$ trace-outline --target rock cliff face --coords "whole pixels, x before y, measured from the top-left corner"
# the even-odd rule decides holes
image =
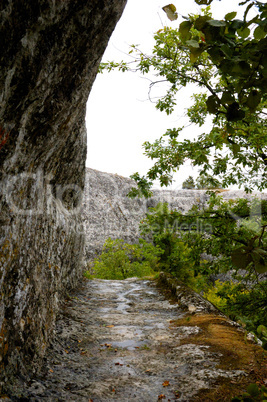
[[[0,276],[0,390],[7,388],[17,371],[22,377],[37,370],[53,333],[53,327],[60,300],[67,289],[75,286],[81,274],[81,261],[83,253],[84,241],[80,212],[81,198],[84,186],[86,147],[86,131],[84,121],[87,98],[97,72],[97,68],[110,36],[124,8],[126,0],[66,0],[62,1],[48,0],[2,0],[0,4],[1,25],[0,29],[1,59],[0,82]]]
[[[178,210],[182,212],[187,212],[192,206],[197,204],[202,209],[208,199],[208,197],[205,190],[154,190],[152,199],[146,200],[136,199],[132,200],[127,197],[130,188],[134,186],[134,181],[117,175],[100,172],[92,169],[86,169],[85,191],[85,195],[83,203],[83,219],[85,231],[86,246],[85,249],[87,261],[94,257],[100,252],[105,241],[110,236],[112,239],[121,238],[128,242],[133,243],[138,241],[139,233],[139,223],[148,211],[148,207],[154,207],[160,202],[168,202],[170,208]],[[260,193],[248,194],[243,191],[235,190],[228,190],[221,193],[225,200],[240,198],[246,198],[250,199],[255,196],[262,198],[267,199],[267,194]]]

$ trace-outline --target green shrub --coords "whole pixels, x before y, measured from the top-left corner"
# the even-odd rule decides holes
[[[104,279],[125,279],[131,277],[141,277],[153,275],[155,270],[157,270],[159,266],[159,257],[162,251],[159,247],[156,247],[149,243],[141,239],[140,239],[139,244],[128,244],[121,239],[113,240],[109,238],[106,241],[103,247],[103,251],[100,256],[93,261],[92,272],[86,271],[85,276],[90,278],[94,277]]]
[[[222,187],[222,185],[220,181],[213,176],[206,174],[201,174],[203,175],[199,175],[196,180],[196,185],[197,189],[221,189]]]
[[[267,254],[267,211],[265,203],[260,200],[254,199],[250,202],[244,199],[226,201],[212,192],[205,208],[199,208],[199,205],[194,205],[188,213],[184,214],[178,211],[170,210],[167,203],[159,203],[155,208],[151,208],[149,212],[140,224],[141,235],[163,250],[159,260],[160,269],[170,273],[199,292],[205,292],[204,296],[232,319],[241,323],[248,331],[252,332],[263,341],[263,346],[266,347],[266,334],[261,331],[257,333],[257,328],[267,324],[267,281],[261,282],[259,275],[267,270],[266,258]],[[230,270],[235,282],[216,282],[215,287],[211,287],[209,280],[211,274],[225,273]],[[207,260],[202,259],[203,254],[210,256]],[[243,272],[242,277],[238,272]]]
[[[227,299],[222,297],[218,295],[218,293],[223,287],[224,289],[224,283],[220,282],[222,281],[217,280],[214,285],[203,293],[203,297],[205,298],[212,303],[220,310],[224,312],[225,312],[227,305]]]
[[[182,184],[182,188],[185,189],[195,189],[195,184],[194,180],[192,176],[189,176]]]
[[[267,346],[267,328],[262,324],[267,322],[267,296],[266,291],[267,285],[267,281],[256,283],[251,288],[251,284],[246,285],[244,281],[239,283],[235,283],[228,281],[222,283],[218,280],[215,285],[204,292],[203,296],[233,320],[238,322],[250,332],[253,332],[262,342],[265,350]]]
[[[232,402],[254,402],[259,401],[266,402],[267,400],[267,389],[263,384],[260,388],[257,384],[251,384],[247,387],[247,391],[241,395],[242,396],[232,398]]]

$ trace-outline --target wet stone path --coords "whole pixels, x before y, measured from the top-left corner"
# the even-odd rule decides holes
[[[88,401],[98,402],[115,400],[124,402],[131,401],[155,402],[162,399],[166,401],[191,401],[200,389],[208,387],[210,381],[218,377],[237,376],[243,373],[217,369],[219,355],[209,350],[209,346],[192,344],[181,344],[181,340],[201,330],[196,326],[174,326],[171,322],[185,315],[178,305],[168,302],[152,282],[145,280],[130,279],[122,281],[95,280],[86,282],[82,289],[66,303],[56,328],[57,336],[52,349],[48,355],[47,368],[48,374],[32,382],[28,391],[30,401]]]

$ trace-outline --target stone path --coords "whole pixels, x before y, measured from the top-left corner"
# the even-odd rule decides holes
[[[101,402],[115,400],[124,402],[136,401],[151,402],[160,400],[169,401],[192,401],[209,399],[196,399],[200,389],[209,388],[219,379],[230,378],[232,382],[244,376],[244,371],[232,367],[228,369],[218,368],[222,353],[216,352],[208,345],[189,341],[203,330],[197,325],[175,325],[175,320],[184,318],[187,313],[177,305],[166,300],[152,282],[145,280],[130,279],[123,281],[113,281],[95,280],[86,282],[80,292],[66,303],[56,329],[57,337],[53,347],[48,354],[47,373],[44,377],[32,381],[28,390],[28,401],[86,401]]]

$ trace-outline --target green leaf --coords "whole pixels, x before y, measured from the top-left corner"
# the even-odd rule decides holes
[[[228,21],[229,21],[235,18],[237,14],[237,12],[229,12],[231,13],[227,13],[225,16],[225,20]]]
[[[226,126],[227,133],[230,134],[234,134],[235,133],[235,129],[231,126],[228,124]]]
[[[261,95],[258,91],[254,90],[252,91],[251,91],[249,95],[245,104],[248,106],[251,111],[254,111],[257,107],[261,101]]]
[[[211,19],[209,16],[201,16],[197,18],[194,24],[195,29],[200,30],[198,31],[202,31],[202,28],[206,25],[207,21]]]
[[[234,64],[232,69],[231,72],[238,75],[249,75],[251,73],[251,69],[249,64],[245,61],[241,61],[239,62]]]
[[[256,271],[259,273],[263,273],[267,271],[266,256],[267,253],[262,249],[257,248],[253,250],[251,254],[254,262]]]
[[[235,66],[235,63],[231,60],[223,59],[220,65],[221,66],[219,66],[223,73],[230,74],[231,76],[232,71]]]
[[[198,48],[200,47],[198,42],[195,40],[187,40],[186,43],[186,45],[190,46],[188,47]]]
[[[231,256],[232,262],[238,269],[246,269],[247,265],[251,262],[251,258],[250,260],[249,255],[244,252],[244,248],[242,247],[239,248],[235,250],[234,251]]]
[[[213,26],[208,24],[210,21],[210,19],[207,23],[207,25],[203,27],[201,31],[204,33],[206,42],[216,42],[218,39],[218,30],[220,30],[220,28],[216,27]]]
[[[233,104],[231,103],[235,102],[235,98],[232,93],[228,91],[224,91],[222,95],[221,102],[224,104]]]
[[[209,25],[216,27],[222,27],[226,26],[226,22],[225,21],[217,20],[210,20],[208,21],[207,21]]]
[[[241,147],[240,149],[240,145],[237,144],[233,144],[232,147],[232,149],[234,156],[237,156],[238,152],[239,154]]]
[[[241,28],[237,30],[237,34],[243,39],[247,38],[250,34],[250,30],[247,26],[246,28]]]
[[[265,37],[267,33],[259,26],[255,29],[255,30],[253,34],[254,38],[258,40],[265,38]]]
[[[191,48],[190,57],[190,61],[191,63],[195,63],[201,54],[203,53],[204,49],[202,48]]]
[[[259,395],[260,393],[258,386],[255,384],[250,384],[247,388],[247,390],[250,395],[255,397]]]
[[[226,116],[228,121],[237,121],[242,120],[245,116],[245,112],[242,110],[240,110],[239,105],[237,102],[234,102],[228,106]]]
[[[166,6],[165,6],[162,8],[165,13],[166,13],[168,18],[169,18],[169,20],[173,21],[177,19],[178,17],[178,15],[176,11],[176,6],[175,8],[174,4],[170,4]]]
[[[192,22],[188,21],[184,21],[180,24],[179,29],[180,36],[182,40],[186,40],[190,38],[190,30],[192,26]]]
[[[224,54],[228,57],[231,58],[233,54],[233,50],[227,45],[225,44],[221,46],[221,49]]]
[[[267,337],[267,328],[263,325],[259,325],[257,328],[257,333],[260,335],[262,335]]]
[[[241,20],[237,19],[233,21],[232,22],[230,27],[235,30],[241,29],[244,25],[244,22]]]
[[[219,104],[217,96],[213,95],[209,96],[206,102],[208,112],[212,114],[214,114],[218,112]]]
[[[223,56],[221,52],[218,48],[219,47],[210,47],[207,51],[211,58],[214,63],[219,63],[223,60]]]
[[[267,272],[267,268],[266,264],[255,263],[255,267],[256,271],[260,274]]]
[[[260,248],[256,248],[253,250],[262,256],[267,258],[267,251],[263,249]]]

